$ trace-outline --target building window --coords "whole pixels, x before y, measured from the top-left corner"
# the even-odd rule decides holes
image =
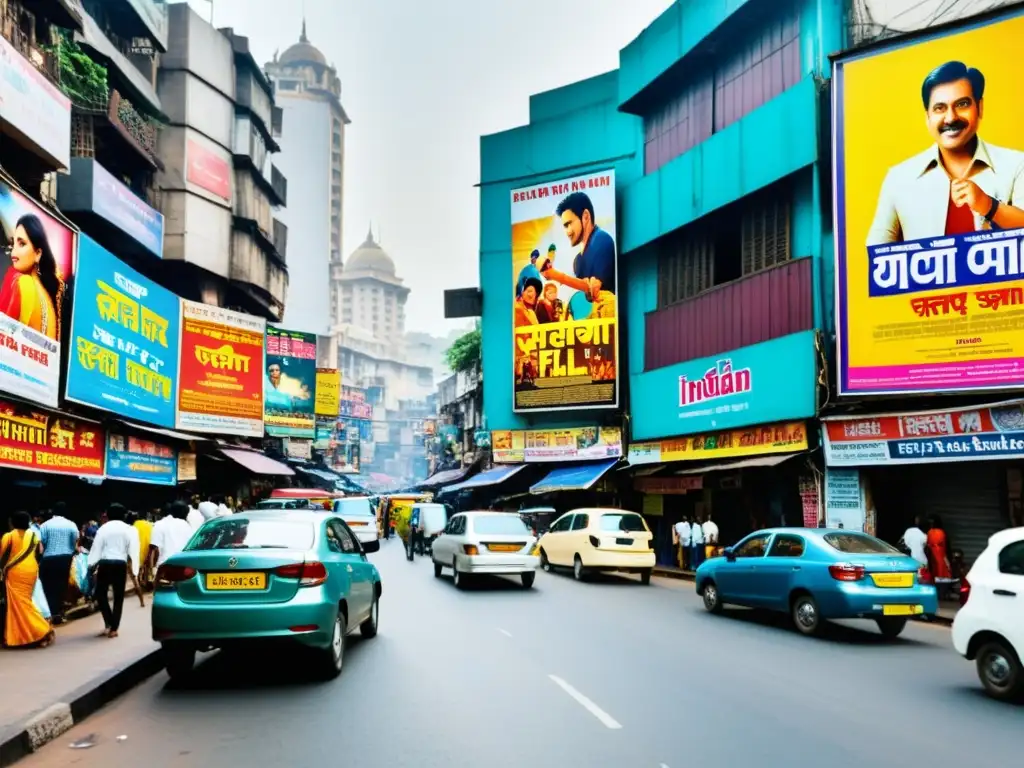
[[[668,163],[795,85],[801,77],[800,34],[799,10],[792,2],[781,14],[759,26],[752,36],[723,48],[725,58],[711,72],[686,81],[678,89],[676,95],[645,116],[645,173],[652,173]]]

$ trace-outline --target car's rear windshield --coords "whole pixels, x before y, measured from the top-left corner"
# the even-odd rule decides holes
[[[368,498],[351,498],[337,500],[335,513],[344,516],[375,516],[375,512]]]
[[[212,521],[202,527],[185,548],[188,551],[196,551],[230,549],[248,549],[281,548],[307,550],[312,547],[315,535],[315,527],[311,521],[265,520],[232,517]]]
[[[472,523],[474,533],[481,535],[528,535],[528,530],[518,515],[510,514],[508,515],[485,515],[474,518]]]
[[[887,543],[869,535],[853,532],[824,534],[824,541],[836,550],[845,554],[866,554],[897,555],[901,554],[898,550]]]
[[[646,526],[643,520],[639,515],[632,513],[624,514],[606,514],[601,516],[600,521],[600,529],[605,532],[643,532],[647,530]]]

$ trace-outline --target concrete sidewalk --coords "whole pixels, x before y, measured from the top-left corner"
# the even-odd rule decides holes
[[[96,636],[104,629],[101,615],[95,614],[56,627],[56,643],[44,649],[0,649],[0,764],[0,768],[8,766],[68,730],[71,726],[162,668],[158,644],[151,639],[150,596],[146,598],[146,608],[141,608],[135,595],[127,595],[119,637],[112,639]]]

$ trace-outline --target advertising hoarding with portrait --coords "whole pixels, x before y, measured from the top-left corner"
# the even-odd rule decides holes
[[[517,412],[618,407],[618,347],[617,250],[615,175],[613,169],[519,189],[511,192],[511,227],[514,407]]]
[[[1024,104],[1018,96],[1020,78],[1016,49],[1024,35],[1024,16],[1019,8],[991,18],[845,55],[834,63],[833,102],[837,324],[840,394],[850,395],[891,394],[1017,388],[1024,386],[1024,171]]]
[[[267,434],[276,437],[296,437],[312,439],[315,435],[315,397],[317,373],[316,362],[316,334],[285,330],[267,325],[264,391],[264,421]]]

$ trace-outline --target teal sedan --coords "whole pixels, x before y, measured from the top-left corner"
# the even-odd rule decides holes
[[[323,677],[334,678],[343,670],[347,636],[357,628],[365,639],[377,635],[381,586],[380,574],[365,554],[380,549],[377,541],[362,544],[340,517],[317,510],[258,510],[209,520],[195,533],[185,548],[161,565],[156,575],[152,612],[152,638],[161,643],[169,676],[173,679],[189,674],[199,651],[284,643],[306,649]]]

